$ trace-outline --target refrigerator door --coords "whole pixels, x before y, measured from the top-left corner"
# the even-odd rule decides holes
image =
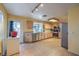
[[[62,47],[66,48],[67,50],[68,48],[68,24],[66,23],[62,23],[62,42],[61,43]]]

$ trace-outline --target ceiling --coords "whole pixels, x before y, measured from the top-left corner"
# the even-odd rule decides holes
[[[70,3],[44,3],[44,6],[42,7],[38,7],[38,11],[34,11],[33,15],[32,12],[32,10],[39,4],[37,3],[4,3],[4,5],[8,12],[14,15],[23,16],[28,17],[32,17],[39,20],[45,21],[49,19],[50,18],[54,17],[58,17],[63,16],[68,14],[68,9],[73,6],[77,4],[72,3],[74,4]],[[42,17],[43,15],[47,15],[47,17]]]

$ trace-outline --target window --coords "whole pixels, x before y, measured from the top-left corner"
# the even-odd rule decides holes
[[[34,23],[33,26],[33,31],[34,33],[43,32],[43,24],[41,23]]]

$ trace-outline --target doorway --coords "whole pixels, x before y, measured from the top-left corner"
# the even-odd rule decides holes
[[[23,39],[22,35],[23,37],[22,31],[22,27],[21,22],[12,20],[10,21],[9,22],[9,37],[11,37],[11,33],[12,31],[16,31],[17,33],[16,39],[17,37],[19,39],[19,43],[23,43]]]

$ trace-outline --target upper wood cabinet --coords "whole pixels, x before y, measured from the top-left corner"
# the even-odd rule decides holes
[[[32,29],[33,23],[33,21],[27,21],[27,29]]]
[[[44,28],[47,29],[51,29],[52,28],[51,24],[47,23],[44,23]]]

